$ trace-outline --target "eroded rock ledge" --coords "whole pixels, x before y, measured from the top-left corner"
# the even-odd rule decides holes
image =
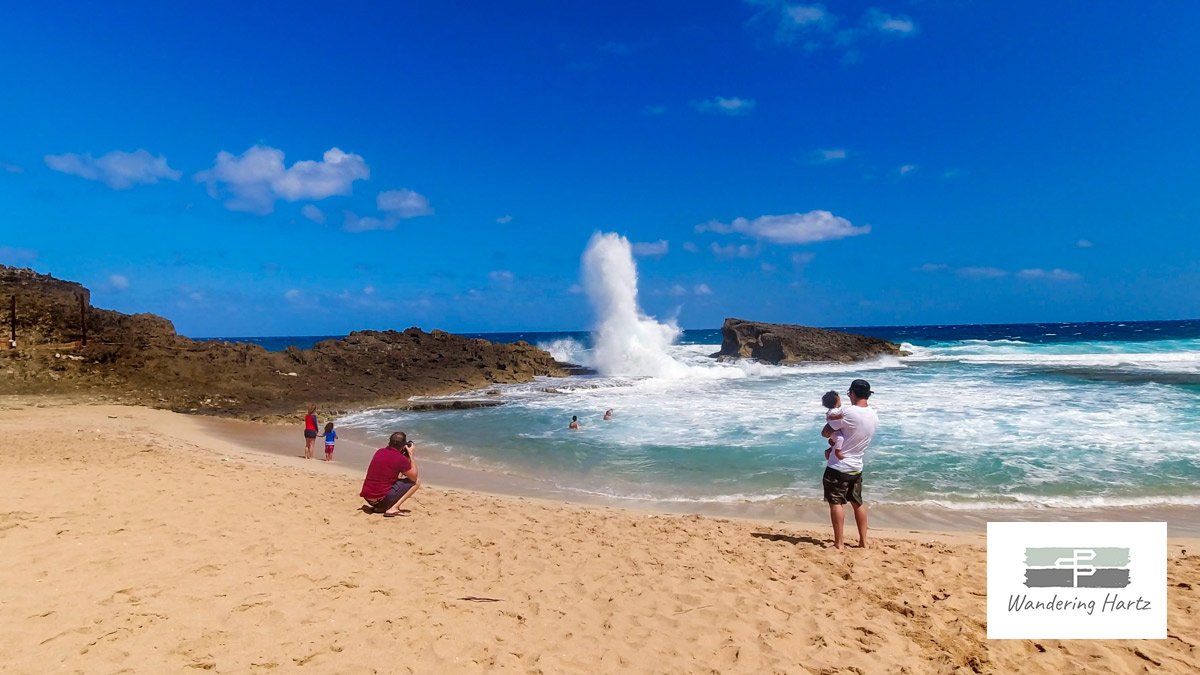
[[[853,362],[884,355],[905,356],[899,345],[877,338],[842,332],[796,325],[763,323],[727,317],[722,327],[723,340],[721,350],[712,356],[720,358],[750,358],[773,364],[792,364],[808,362]]]
[[[498,384],[527,382],[537,376],[563,376],[568,373],[548,353],[527,343],[497,344],[435,330],[361,331],[316,344],[312,349],[271,352],[252,344],[192,340],[177,334],[171,321],[151,314],[130,315],[88,306],[88,290],[81,285],[24,269],[0,266],[0,305],[5,342],[0,345],[0,394],[68,394],[194,412],[261,418],[292,414],[311,400],[327,411],[374,405],[404,405],[411,396],[448,394]],[[17,350],[7,349],[10,301],[17,297]],[[83,344],[83,314],[87,316],[87,345]]]

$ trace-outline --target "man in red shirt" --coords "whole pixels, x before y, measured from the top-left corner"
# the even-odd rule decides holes
[[[413,445],[404,432],[395,432],[390,436],[388,446],[378,449],[369,465],[360,495],[366,501],[372,512],[391,516],[400,515],[399,507],[420,488],[420,483],[416,466],[412,458]]]

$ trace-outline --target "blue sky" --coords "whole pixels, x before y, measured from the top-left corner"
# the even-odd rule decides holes
[[[1200,315],[1200,266],[1195,232],[1200,204],[1200,51],[1200,5],[1185,2],[1151,9],[1141,3],[888,1],[815,4],[732,0],[724,2],[352,3],[306,8],[304,3],[157,3],[135,8],[64,2],[8,5],[0,31],[0,260],[87,284],[97,306],[159,313],[188,335],[336,334],[359,328],[434,327],[458,331],[586,329],[593,317],[579,286],[579,258],[594,231],[618,231],[636,245],[644,309],[687,327],[716,327],[725,316],[820,325],[858,325],[1193,318]]]

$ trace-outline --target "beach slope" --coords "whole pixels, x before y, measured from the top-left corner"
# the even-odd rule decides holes
[[[647,514],[429,487],[413,499],[408,517],[384,518],[360,512],[358,477],[322,463],[263,454],[211,434],[197,418],[138,407],[59,405],[34,396],[0,400],[0,432],[7,443],[0,469],[0,626],[0,670],[7,672],[178,672],[188,667],[231,673],[310,669],[319,672],[695,672],[926,673],[1195,672],[1200,669],[1200,604],[1196,598],[1200,556],[1188,540],[1172,540],[1168,566],[1170,639],[1159,641],[986,641],[985,636],[985,556],[983,536],[880,531],[873,550],[828,551],[826,528]]]

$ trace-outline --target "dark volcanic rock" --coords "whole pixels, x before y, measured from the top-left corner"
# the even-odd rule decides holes
[[[400,404],[415,395],[441,395],[503,383],[527,382],[537,376],[563,376],[566,372],[549,354],[526,343],[497,344],[438,331],[360,331],[338,340],[325,340],[307,351],[294,348],[272,353],[252,344],[192,340],[178,335],[170,321],[150,314],[129,315],[96,308],[87,308],[87,346],[82,345],[83,330],[79,297],[88,298],[85,287],[28,270],[0,266],[0,324],[8,338],[10,297],[17,296],[17,350],[7,350],[7,338],[0,346],[0,393],[73,393],[180,410],[253,417],[293,413],[311,400],[326,410],[365,405]]]
[[[881,339],[841,332],[795,325],[762,323],[730,318],[726,318],[722,328],[723,339],[721,350],[713,356],[725,358],[751,358],[774,364],[785,364],[826,361],[847,362],[862,360],[881,355],[905,355],[898,345]]]

